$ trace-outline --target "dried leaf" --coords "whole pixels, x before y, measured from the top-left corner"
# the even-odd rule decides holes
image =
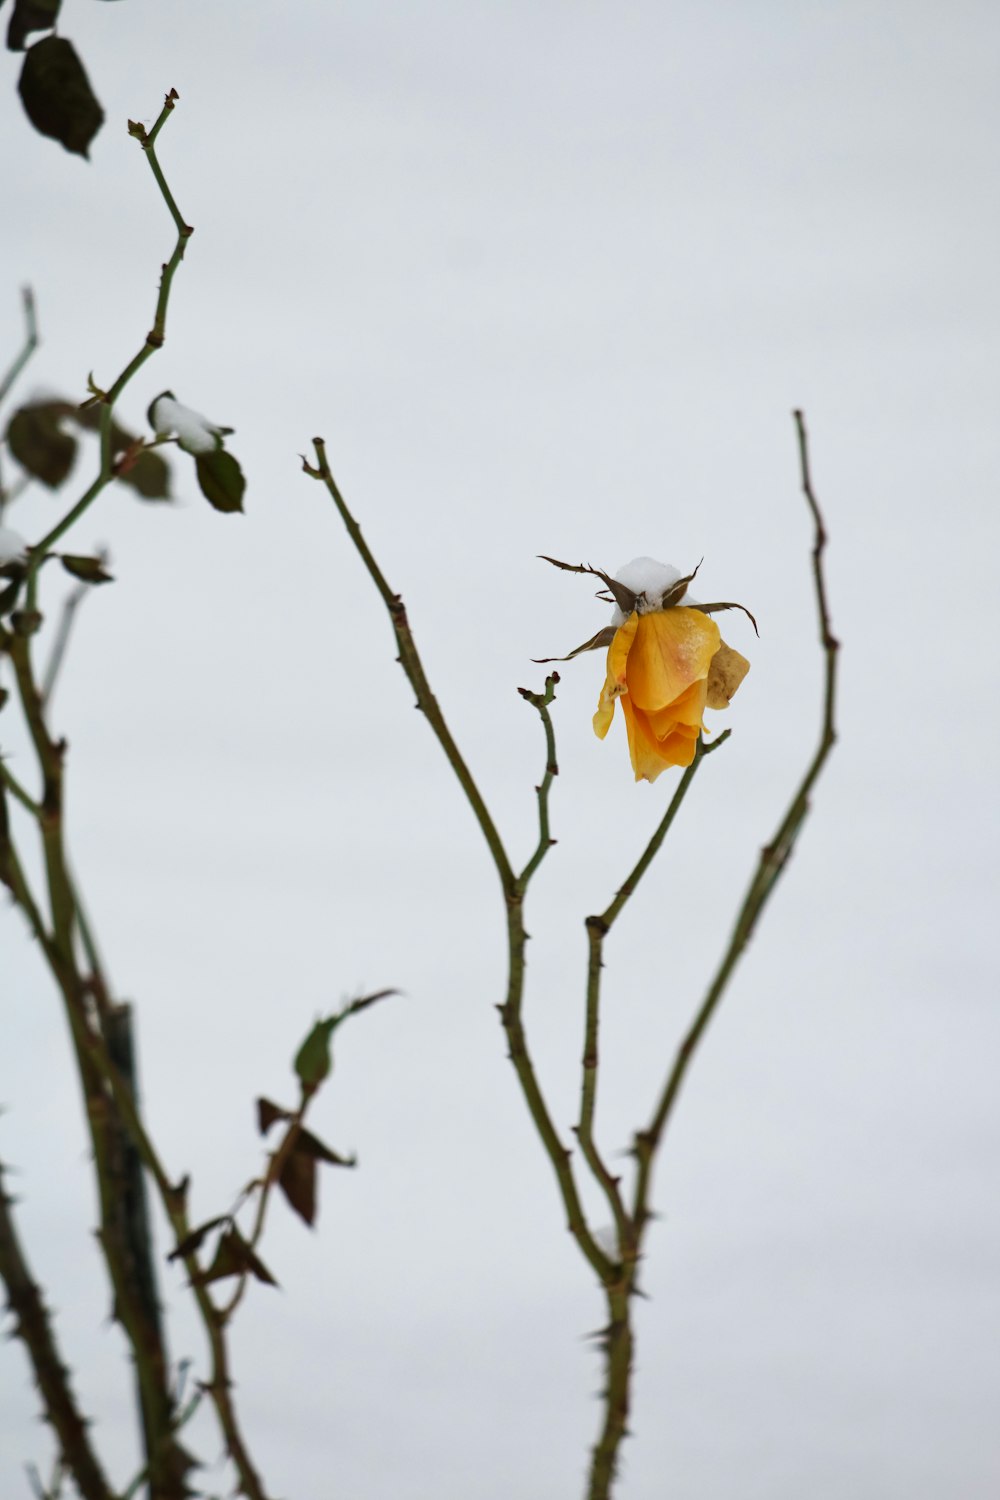
[[[188,1235],[181,1239],[167,1257],[168,1261],[182,1259],[197,1252],[207,1235],[221,1224],[228,1222],[228,1216],[221,1216],[212,1219],[192,1230]]]
[[[531,659],[536,664],[548,664],[556,662],[566,662],[586,652],[604,647],[610,646],[616,633],[616,626],[608,626],[603,628],[587,641],[570,652],[567,656],[554,658]]]
[[[266,1098],[260,1096],[257,1100],[258,1127],[260,1135],[266,1135],[273,1124],[278,1120],[288,1120],[292,1118],[291,1112],[275,1104]]]
[[[318,1161],[348,1167],[355,1166],[355,1158],[344,1158],[331,1150],[315,1136],[303,1129],[297,1134],[291,1152],[284,1162],[278,1183],[293,1210],[311,1227],[316,1215],[316,1174]]]
[[[293,1151],[284,1162],[279,1179],[279,1184],[290,1206],[310,1227],[314,1224],[316,1209],[316,1160],[307,1154]]]
[[[195,1278],[197,1284],[203,1285],[235,1275],[250,1274],[265,1284],[277,1285],[277,1281],[234,1226],[221,1235],[212,1264]]]
[[[107,572],[101,558],[82,555],[60,554],[62,565],[68,573],[86,583],[95,585],[113,581],[113,575]]]

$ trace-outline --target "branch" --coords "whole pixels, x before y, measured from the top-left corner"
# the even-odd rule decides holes
[[[555,768],[551,723],[547,723],[547,706],[552,696],[524,694],[538,709],[546,726],[547,766],[539,792],[540,844],[519,878],[515,875],[502,841],[475,782],[452,737],[419,658],[401,597],[393,592],[371,552],[334,479],[327,460],[324,440],[314,439],[316,466],[303,459],[303,471],[325,484],[353,542],[388,611],[399,650],[398,659],[416,695],[417,705],[424,713],[473,810],[500,879],[505,902],[508,943],[508,985],[504,1003],[499,1009],[509,1043],[510,1055],[527,1106],[554,1171],[571,1233],[603,1284],[614,1275],[614,1263],[599,1246],[586,1221],[570,1163],[570,1155],[554,1125],[532,1063],[521,1017],[524,991],[526,933],[523,924],[523,900],[528,879],[540,863],[542,843],[541,820],[545,819],[547,849],[547,798]]]
[[[34,297],[31,287],[24,287],[22,291],[22,299],[25,321],[25,343],[6,373],[0,380],[0,403],[5,399],[39,344]]]
[[[153,325],[142,346],[121,372],[108,392],[99,392],[90,384],[102,407],[99,428],[101,464],[97,478],[64,517],[32,548],[27,573],[27,607],[30,612],[36,608],[38,570],[50,550],[86,511],[97,497],[116,476],[113,457],[113,415],[115,404],[125,388],[144,363],[164,345],[166,333],[166,316],[173,277],[184,255],[187,242],[195,230],[184,222],[168,187],[154,149],[155,140],[174,107],[178,95],[171,89],[156,122],[148,135],[141,126],[129,131],[139,138],[158,186],[177,229],[177,239],[171,256],[162,268]]]
[[[13,1333],[25,1343],[46,1414],[57,1437],[61,1457],[85,1500],[114,1500],[113,1491],[89,1442],[87,1424],[76,1404],[69,1381],[69,1373],[62,1361],[50,1320],[40,1290],[32,1278],[19,1241],[11,1210],[14,1201],[6,1195],[0,1163],[0,1276],[6,1285],[9,1310],[14,1318]]]
[[[794,413],[799,449],[801,484],[814,524],[812,561],[821,646],[825,660],[823,706],[818,747],[771,842],[762,850],[727,947],[711,985],[682,1042],[648,1127],[636,1134],[634,1147],[638,1166],[632,1215],[641,1233],[649,1217],[648,1201],[653,1163],[692,1060],[767,901],[787,863],[810,808],[809,795],[835,743],[835,701],[839,644],[832,634],[823,564],[826,535],[821,514],[812,486],[804,415],[798,410]]]

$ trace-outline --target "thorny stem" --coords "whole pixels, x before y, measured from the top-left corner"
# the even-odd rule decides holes
[[[45,792],[36,812],[45,854],[52,918],[51,931],[29,889],[9,831],[4,801],[0,800],[0,877],[8,885],[39,940],[64,998],[86,1102],[101,1200],[101,1241],[115,1289],[116,1307],[133,1347],[146,1422],[150,1423],[149,1470],[158,1476],[152,1489],[155,1497],[182,1493],[186,1456],[174,1444],[175,1425],[166,1378],[166,1362],[134,1291],[130,1251],[120,1238],[117,1119],[121,1121],[155,1182],[178,1242],[191,1234],[182,1190],[173,1186],[142,1123],[130,1087],[111,1060],[103,1027],[107,1022],[106,984],[96,962],[96,944],[82,919],[66,863],[62,839],[62,744],[49,737],[31,668],[29,639],[0,631],[0,646],[12,659],[22,707],[42,770]],[[266,1500],[266,1493],[243,1440],[231,1398],[232,1382],[222,1319],[206,1288],[198,1282],[200,1267],[195,1254],[183,1257],[209,1342],[212,1370],[205,1387],[212,1399],[228,1450],[247,1500]],[[81,932],[93,973],[86,979],[76,966],[73,935]],[[0,785],[4,790],[13,780],[5,770]],[[88,999],[93,1000],[98,1020],[90,1012]]]
[[[788,860],[809,811],[809,795],[835,742],[835,699],[838,644],[831,631],[823,563],[826,536],[820,511],[812,488],[804,414],[794,412],[797,433],[802,487],[814,522],[813,571],[822,649],[825,657],[823,710],[818,747],[772,841],[762,851],[727,947],[705,997],[683,1039],[648,1126],[635,1134],[634,1147],[636,1166],[634,1193],[627,1223],[634,1238],[635,1257],[630,1264],[622,1325],[612,1314],[607,1335],[608,1380],[603,1431],[594,1452],[590,1478],[589,1500],[606,1500],[615,1471],[618,1447],[626,1431],[631,1375],[631,1335],[629,1329],[629,1298],[635,1294],[635,1272],[651,1214],[649,1203],[653,1168],[688,1069],[767,901]],[[632,876],[604,915],[619,911],[635,886]]]
[[[14,1318],[13,1333],[22,1339],[28,1351],[47,1418],[51,1423],[58,1442],[60,1457],[73,1476],[83,1500],[114,1500],[113,1492],[89,1441],[86,1421],[77,1406],[42,1295],[31,1274],[17,1234],[12,1212],[13,1200],[7,1196],[0,1164],[0,1275],[7,1289],[9,1311]]]
[[[649,1217],[648,1201],[653,1163],[696,1049],[716,1010],[732,974],[751,937],[761,913],[789,859],[810,807],[809,795],[836,741],[835,714],[838,642],[833,636],[828,608],[823,560],[826,538],[822,517],[812,486],[805,421],[801,411],[794,413],[798,441],[801,485],[815,525],[812,559],[821,646],[825,657],[823,705],[818,747],[772,840],[762,850],[742,904],[729,943],[703,1001],[683,1040],[648,1127],[635,1136],[635,1150],[638,1166],[633,1212],[638,1224],[643,1225]]]
[[[556,774],[554,736],[547,709],[553,695],[553,679],[547,680],[544,696],[520,690],[541,714],[546,736],[546,773],[538,788],[539,840],[520,877],[514,877],[502,842],[469,771],[449,733],[420,663],[400,597],[393,593],[377,565],[329,470],[323,440],[315,439],[316,466],[303,460],[304,471],[325,483],[351,537],[390,614],[399,648],[399,659],[469,801],[492,854],[506,899],[509,955],[508,991],[501,1013],[514,1066],[533,1121],[556,1173],[570,1228],[605,1290],[609,1321],[602,1334],[607,1370],[602,1431],[592,1454],[588,1500],[607,1500],[615,1475],[620,1444],[627,1431],[633,1351],[630,1309],[644,1234],[650,1218],[648,1203],[652,1166],[683,1075],[796,838],[807,810],[807,797],[832,746],[836,643],[830,634],[821,557],[825,537],[809,474],[803,418],[796,412],[804,490],[817,528],[813,559],[823,647],[827,657],[826,701],[820,746],[775,839],[766,850],[739,917],[732,942],[670,1074],[650,1127],[635,1136],[636,1182],[631,1211],[622,1196],[619,1179],[609,1171],[593,1137],[597,1089],[600,985],[604,940],[661,847],[703,759],[728,739],[728,730],[709,746],[699,739],[694,762],[684,773],[661,823],[604,913],[587,918],[589,954],[580,1118],[576,1131],[582,1152],[612,1211],[617,1234],[618,1260],[603,1253],[583,1217],[568,1153],[551,1121],[527,1049],[521,1017],[524,986],[523,896],[549,845],[548,799],[552,777]]]
[[[528,1109],[554,1171],[570,1232],[602,1283],[614,1276],[614,1263],[600,1247],[586,1221],[573,1172],[570,1152],[562,1141],[549,1112],[529,1052],[522,1019],[527,935],[524,928],[523,903],[526,886],[551,843],[548,833],[548,794],[555,771],[555,748],[546,708],[551,700],[551,682],[543,695],[525,695],[537,708],[546,727],[546,769],[539,791],[540,842],[520,877],[516,876],[498,831],[475,782],[449,730],[427,679],[411,631],[402,599],[390,587],[362,535],[330,470],[323,439],[315,438],[315,466],[303,459],[304,472],[324,483],[353,542],[388,611],[399,653],[398,659],[416,695],[417,705],[424,713],[469,802],[491,854],[504,894],[508,945],[508,980],[505,1001],[499,1008],[509,1046],[509,1054]]]

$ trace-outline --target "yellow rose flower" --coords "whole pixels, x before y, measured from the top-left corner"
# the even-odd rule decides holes
[[[611,724],[616,702],[620,701],[626,725],[630,755],[636,780],[654,781],[667,767],[691,765],[706,707],[725,708],[750,667],[747,661],[723,642],[714,619],[695,608],[676,606],[641,614],[635,609],[617,629],[608,651],[606,679],[593,722],[596,734],[603,740]]]
[[[562,570],[597,576],[607,587],[598,596],[616,604],[615,621],[565,657],[538,659],[543,662],[568,661],[581,654],[608,646],[607,674],[593,722],[596,734],[603,740],[611,724],[616,702],[621,701],[635,779],[653,782],[666,767],[692,765],[706,708],[725,709],[749,670],[749,661],[723,641],[712,614],[734,608],[743,610],[757,631],[753,617],[743,606],[730,603],[701,603],[688,599],[687,588],[699,570],[683,576],[677,569],[646,557],[636,558],[614,577],[588,564],[569,564],[543,554],[544,560]]]

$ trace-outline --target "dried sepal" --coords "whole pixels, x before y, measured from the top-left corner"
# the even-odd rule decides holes
[[[630,614],[636,608],[637,594],[602,570],[583,564],[575,565],[566,563],[544,554],[539,554],[539,558],[562,570],[592,575],[599,578],[610,592],[614,601],[625,615]]]
[[[733,602],[714,602],[706,604],[700,604],[693,606],[703,613],[710,615],[714,613],[734,609],[742,611],[751,623],[759,639],[759,630],[754,616],[746,607],[741,604]]]
[[[531,659],[536,664],[546,664],[569,661],[581,654],[594,650],[609,647],[616,633],[616,626],[605,626],[587,641],[573,650],[566,656],[553,658]]]

